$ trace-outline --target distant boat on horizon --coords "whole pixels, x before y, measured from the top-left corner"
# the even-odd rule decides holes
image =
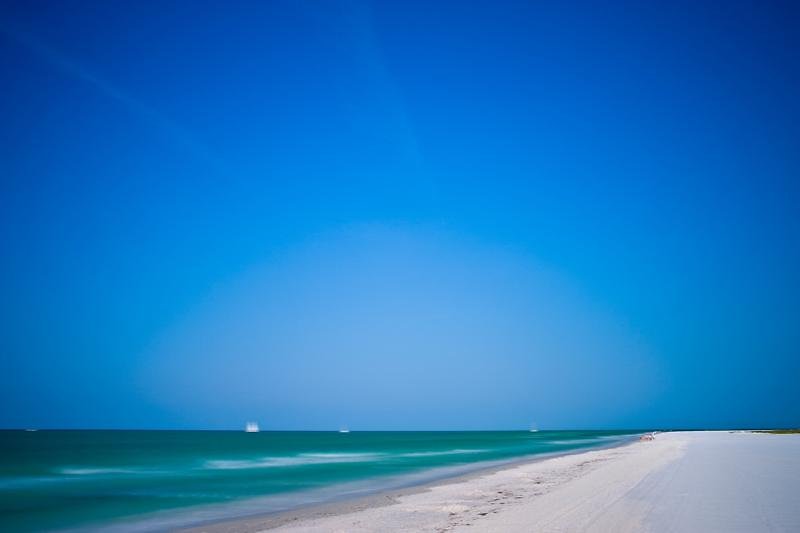
[[[338,432],[341,433],[348,433],[351,431],[345,426],[344,426],[340,428]]]
[[[246,425],[245,432],[250,433],[258,433],[260,430],[257,422],[248,422]]]
[[[529,432],[538,432],[538,429],[536,425],[534,424],[532,424],[529,429]]]

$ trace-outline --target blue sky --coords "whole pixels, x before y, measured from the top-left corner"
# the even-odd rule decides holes
[[[788,2],[681,3],[481,2],[337,2],[60,4],[4,1],[0,5],[0,250],[0,394],[2,427],[236,427],[253,418],[269,428],[427,429],[541,427],[688,427],[797,426],[800,422],[800,243],[798,10]]]

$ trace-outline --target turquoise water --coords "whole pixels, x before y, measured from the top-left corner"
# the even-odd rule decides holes
[[[575,449],[607,445],[629,438],[632,432],[612,431],[468,432],[270,432],[252,433],[219,431],[0,431],[0,530],[21,531],[101,527],[142,531],[163,529],[196,522],[290,508],[294,506],[367,493],[376,490],[413,484],[524,456],[564,452]]]

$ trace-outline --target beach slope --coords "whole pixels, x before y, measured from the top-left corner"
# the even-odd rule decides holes
[[[658,434],[655,440],[528,463],[464,480],[444,483],[416,492],[385,496],[383,503],[302,515],[277,522],[252,522],[229,523],[226,530],[301,532],[366,531],[438,531],[551,532],[700,531],[707,532],[800,531],[800,435],[777,435],[742,432],[677,432]]]

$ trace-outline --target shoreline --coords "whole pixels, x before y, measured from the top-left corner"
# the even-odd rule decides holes
[[[796,494],[800,493],[800,434],[770,434],[741,431],[660,432],[654,440],[632,442],[487,469],[402,490],[387,491],[364,498],[271,514],[207,524],[187,529],[194,532],[221,533],[254,533],[258,532],[305,533],[396,531],[476,532],[560,532],[585,531],[614,533],[686,531],[709,532],[800,531],[800,508],[796,503]]]
[[[626,436],[615,442],[589,447],[563,451],[523,456],[506,460],[484,462],[463,466],[467,471],[452,474],[444,473],[430,477],[431,471],[416,472],[427,479],[419,482],[410,481],[397,487],[379,488],[372,491],[365,489],[368,493],[350,497],[346,495],[334,498],[330,500],[306,504],[283,510],[251,514],[245,516],[210,520],[178,528],[181,532],[192,533],[253,533],[261,531],[274,530],[290,524],[297,524],[310,520],[336,517],[368,509],[373,509],[396,504],[399,498],[424,493],[436,487],[467,482],[486,476],[527,465],[536,464],[560,458],[579,456],[593,452],[600,452],[633,445],[639,442],[640,432]]]

